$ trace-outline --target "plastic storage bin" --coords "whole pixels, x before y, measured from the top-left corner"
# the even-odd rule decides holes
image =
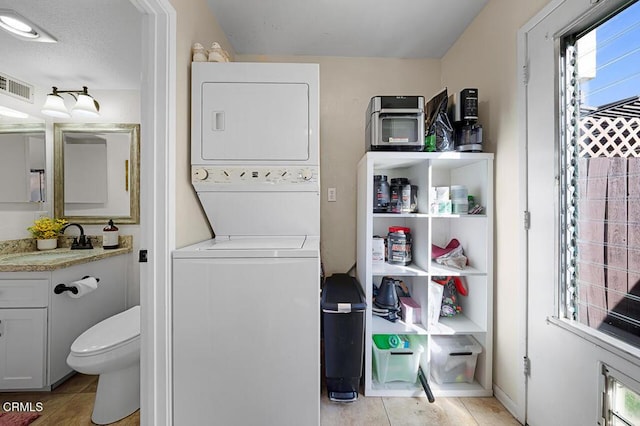
[[[365,297],[357,280],[347,274],[332,274],[325,282],[321,301],[324,340],[324,362],[328,395],[331,400],[347,402],[356,400],[358,396],[359,384],[362,373],[364,346],[364,317],[366,306]]]
[[[463,382],[473,383],[478,353],[482,353],[482,347],[472,335],[463,335],[441,336],[435,335],[431,337],[430,348],[431,360],[430,365],[431,375],[437,384]]]
[[[416,382],[421,355],[424,351],[424,345],[419,342],[417,338],[402,336],[399,338],[409,341],[409,348],[390,348],[382,342],[388,340],[388,335],[373,335],[373,365],[377,380],[380,384],[393,381]]]

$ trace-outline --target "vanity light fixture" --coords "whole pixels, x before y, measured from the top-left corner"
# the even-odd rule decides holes
[[[0,28],[8,32],[14,36],[22,40],[43,42],[55,43],[58,41],[43,29],[39,27],[29,20],[11,9],[0,9]]]
[[[78,117],[99,117],[99,105],[97,101],[88,94],[88,88],[84,85],[82,90],[59,90],[54,85],[52,93],[48,95],[41,111],[44,114],[55,117],[64,118],[70,118],[72,114]],[[76,100],[75,104],[71,109],[71,113],[67,110],[62,95],[64,93],[69,94]]]

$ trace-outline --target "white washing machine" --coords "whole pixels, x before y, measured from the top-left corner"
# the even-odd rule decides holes
[[[174,277],[173,306],[174,424],[267,425],[316,425],[319,418],[320,385],[319,302],[318,278],[320,273],[319,258],[319,241],[317,237],[288,236],[284,237],[220,237],[178,250],[174,254]]]
[[[192,63],[192,182],[216,237],[173,252],[173,287],[172,291],[173,327],[173,423],[177,425],[213,424],[246,426],[255,425],[320,425],[320,207],[318,129],[318,66],[313,64]]]

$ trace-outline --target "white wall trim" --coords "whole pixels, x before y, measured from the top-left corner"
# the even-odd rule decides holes
[[[141,99],[141,248],[148,250],[149,262],[140,264],[141,338],[141,425],[163,426],[172,424],[171,343],[171,253],[175,246],[175,163],[176,103],[176,13],[169,0],[132,0],[133,4],[145,15],[143,21],[143,61]]]
[[[518,359],[522,360],[523,374],[517,384],[516,401],[510,399],[500,390],[503,396],[499,397],[496,391],[496,397],[522,424],[526,424],[527,402],[527,378],[524,372],[524,360],[528,353],[528,248],[528,232],[524,226],[524,214],[529,210],[528,203],[528,159],[527,136],[527,91],[529,68],[529,60],[527,52],[527,36],[529,32],[562,4],[566,0],[553,0],[523,26],[519,30],[517,34],[517,73],[518,91],[517,95],[518,115],[519,167],[519,212],[521,212],[521,225],[519,235],[518,279],[518,291],[517,302],[519,306],[518,327],[519,340]],[[510,406],[509,408],[502,398],[508,399]],[[494,391],[499,388],[494,386]]]
[[[494,396],[512,415],[518,419],[518,421],[522,422],[522,420],[518,418],[519,405],[510,398],[501,388],[494,384],[493,387]]]

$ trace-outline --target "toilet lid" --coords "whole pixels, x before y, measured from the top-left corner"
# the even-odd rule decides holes
[[[134,307],[106,319],[96,324],[84,332],[75,340],[71,346],[71,352],[81,355],[105,350],[121,344],[138,337],[140,333],[140,306],[134,306]]]

